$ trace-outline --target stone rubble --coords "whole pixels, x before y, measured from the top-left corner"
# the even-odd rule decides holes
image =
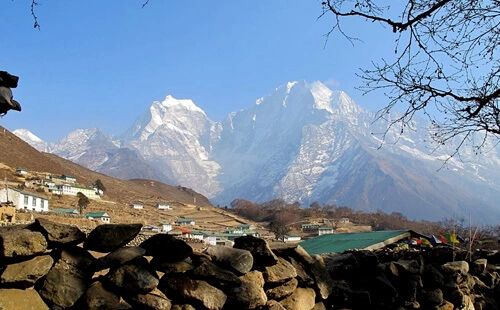
[[[248,236],[237,238],[234,247],[210,246],[203,253],[194,251],[187,243],[167,234],[156,234],[134,246],[127,245],[140,233],[141,224],[103,224],[86,234],[75,227],[43,220],[36,220],[34,224],[0,228],[0,309],[176,309],[180,310],[203,309],[256,309],[265,310],[282,309],[313,310],[330,309],[433,309],[437,310],[454,309],[479,310],[500,309],[500,253],[479,251],[468,257],[466,252],[445,247],[414,250],[347,251],[340,254],[310,255],[299,245],[289,245],[272,249],[265,240]]]

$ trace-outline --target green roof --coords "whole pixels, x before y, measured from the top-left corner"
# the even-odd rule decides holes
[[[396,231],[377,231],[358,233],[329,234],[316,237],[298,243],[310,254],[341,253],[350,249],[365,249],[372,250],[380,248],[409,236],[410,236],[410,232],[407,230],[400,230]]]
[[[92,212],[94,213],[89,213],[85,214],[85,217],[99,218],[102,217],[109,217],[109,215],[105,212]]]
[[[51,212],[59,213],[78,214],[79,214],[78,210],[76,209],[62,209],[56,208],[51,210],[53,211]]]

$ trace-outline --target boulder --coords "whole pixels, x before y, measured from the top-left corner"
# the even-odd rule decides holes
[[[138,258],[143,256],[146,251],[142,248],[135,246],[126,246],[118,249],[98,259],[96,269],[99,270],[109,268],[116,268]]]
[[[324,300],[328,298],[332,290],[333,283],[330,275],[327,270],[324,262],[321,256],[317,255],[311,255],[312,261],[310,268],[311,272],[314,279],[314,286],[316,290],[318,297]]]
[[[128,302],[136,309],[151,310],[171,310],[172,305],[170,300],[162,296],[155,294],[150,293],[148,294],[141,294],[129,297],[125,297]]]
[[[48,310],[49,308],[42,299],[37,292],[33,289],[28,289],[24,290],[20,289],[0,289],[0,309],[4,309],[7,310],[11,309],[22,310]]]
[[[48,242],[48,247],[51,248],[66,246],[77,245],[85,240],[86,236],[79,228],[72,226],[53,222],[43,218],[39,218],[35,220],[35,227],[45,236]]]
[[[125,245],[134,239],[140,231],[142,227],[142,224],[104,224],[98,226],[93,230],[90,233],[84,243],[84,248],[88,250],[105,253],[113,251]]]
[[[174,262],[183,260],[187,258],[192,254],[193,250],[185,241],[177,239],[171,235],[165,234],[156,234],[144,241],[138,246],[146,250],[145,256],[153,256],[159,262]]]
[[[280,256],[277,262],[273,265],[264,267],[263,274],[265,282],[280,283],[284,282],[292,278],[297,277],[297,273],[293,265]]]
[[[315,298],[316,296],[315,291],[311,288],[297,288],[291,295],[284,299],[279,302],[285,309],[289,310],[293,310],[312,309],[315,305]]]
[[[292,278],[284,283],[277,286],[268,287],[270,286],[267,282],[265,288],[265,293],[268,298],[269,299],[280,300],[288,296],[293,293],[298,286],[298,281],[296,278]]]
[[[237,287],[229,287],[228,300],[229,308],[234,309],[253,309],[264,306],[267,302],[267,297],[264,290],[264,279],[262,273],[258,271],[251,271],[241,276],[240,275],[241,285]]]
[[[90,285],[85,294],[81,302],[82,303],[81,307],[85,309],[91,310],[112,309],[120,309],[120,297],[114,293],[106,289],[100,281],[96,281]]]
[[[243,236],[235,239],[233,248],[241,249],[250,251],[254,260],[253,269],[259,269],[263,267],[275,265],[278,260],[277,256],[271,250],[268,243],[263,239],[251,236]]]
[[[47,274],[38,293],[45,299],[63,308],[72,306],[86,291],[93,273],[90,271],[90,267],[93,263],[94,259],[86,250],[78,247],[63,249],[60,253],[59,258]]]
[[[274,300],[268,300],[265,307],[263,307],[263,309],[270,310],[285,310],[285,309],[278,301]]]
[[[227,299],[226,294],[221,290],[202,280],[197,280],[191,279],[184,275],[179,275],[173,277],[163,276],[160,281],[158,288],[168,297],[175,300],[175,302],[188,303],[192,305],[196,308],[214,310],[222,309]]]
[[[166,261],[164,261],[160,258],[153,257],[153,258],[150,263],[152,268],[158,271],[166,273],[182,273],[193,269],[194,267],[193,263],[192,262],[189,258],[179,261],[172,262]]]
[[[230,270],[235,271],[241,274],[245,274],[251,270],[253,265],[253,257],[250,251],[222,246],[212,246],[207,249],[206,253],[212,257],[214,263],[218,265],[223,268],[230,268]]]
[[[15,258],[31,256],[43,253],[47,250],[48,245],[44,236],[39,232],[26,229],[14,229],[10,230],[0,230],[0,257],[11,258]]]
[[[239,286],[241,285],[241,280],[232,272],[221,268],[216,265],[210,261],[205,259],[202,259],[199,264],[190,273],[191,276],[192,274],[195,278],[204,280],[213,285],[218,287]]]
[[[469,270],[469,264],[465,261],[452,261],[454,262],[449,262],[442,265],[441,268],[442,269],[444,273],[458,273],[462,275],[468,274]]]
[[[42,256],[37,256],[29,260],[18,263],[7,265],[0,277],[0,283],[7,284],[11,287],[22,288],[27,288],[34,285],[36,281],[43,277],[48,273],[54,262],[53,258],[49,255],[40,255]]]
[[[138,265],[132,264],[124,265],[110,271],[106,276],[106,280],[119,290],[118,292],[135,295],[140,294],[146,294],[155,289],[159,282],[159,280],[156,274],[152,274],[149,270]]]

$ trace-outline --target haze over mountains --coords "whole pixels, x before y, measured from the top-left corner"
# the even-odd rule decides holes
[[[381,136],[373,133],[384,133],[388,124],[381,121],[374,122],[375,114],[360,107],[344,92],[331,90],[320,82],[309,83],[300,81],[280,86],[270,95],[260,98],[250,107],[230,114],[220,122],[211,121],[203,110],[187,99],[180,100],[168,95],[163,101],[156,101],[121,137],[112,137],[95,128],[75,131],[56,143],[45,143],[27,130],[17,130],[13,132],[39,150],[56,154],[96,171],[123,179],[146,178],[192,188],[210,198],[214,204],[227,205],[234,199],[240,198],[258,202],[281,198],[289,202],[299,201],[303,206],[315,202],[348,206],[355,210],[399,212],[412,219],[440,220],[446,217],[468,217],[471,212],[473,218],[484,223],[498,223],[500,219],[500,160],[498,149],[493,148],[485,155],[464,154],[461,158],[453,158],[441,169],[445,153],[452,153],[452,146],[433,153],[428,142],[427,122],[415,118],[413,125],[414,130],[407,130],[401,136],[398,128],[391,128],[383,141]]]

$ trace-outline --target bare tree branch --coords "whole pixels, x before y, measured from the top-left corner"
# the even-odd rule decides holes
[[[396,35],[395,54],[378,62],[372,62],[374,68],[361,70],[360,76],[364,82],[359,88],[365,94],[374,91],[383,91],[389,101],[377,114],[378,118],[385,118],[396,107],[406,106],[405,112],[395,119],[391,119],[389,128],[400,124],[401,132],[410,125],[411,121],[417,112],[428,117],[432,125],[431,134],[432,139],[442,145],[454,142],[458,147],[454,155],[466,144],[480,151],[489,139],[500,140],[500,60],[498,56],[500,45],[500,1],[496,0],[473,1],[461,0],[409,0],[385,6],[379,5],[380,0],[328,0],[323,3],[322,17],[329,13],[334,15],[333,27],[328,36],[336,29],[352,43],[354,37],[339,30],[341,19],[355,17],[390,27]]]

